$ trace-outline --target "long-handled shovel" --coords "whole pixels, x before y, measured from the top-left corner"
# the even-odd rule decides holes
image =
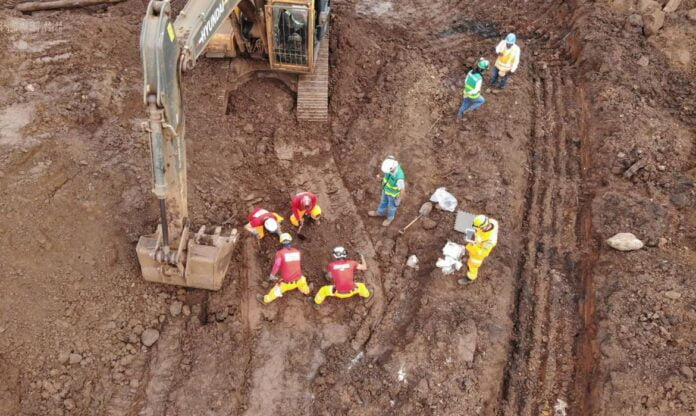
[[[421,218],[429,215],[433,208],[433,206],[432,202],[426,202],[420,207],[419,211],[419,215],[406,226],[398,231],[400,234],[404,234],[406,230],[410,227]]]

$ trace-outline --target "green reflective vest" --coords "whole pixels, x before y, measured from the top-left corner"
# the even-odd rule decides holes
[[[393,197],[397,198],[400,194],[400,191],[396,184],[400,180],[405,180],[405,175],[400,165],[394,175],[388,173],[384,175],[382,182],[382,186],[384,191],[387,196]]]
[[[465,86],[464,95],[472,99],[480,98],[480,89],[482,81],[482,77],[480,73],[470,71],[467,75],[465,82]]]

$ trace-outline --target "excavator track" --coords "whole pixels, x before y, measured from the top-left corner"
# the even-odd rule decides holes
[[[328,46],[325,41],[320,47],[320,49],[314,73],[300,75],[298,80],[297,105],[297,119],[300,121],[323,122],[328,121],[328,91],[329,69],[328,60],[329,50]]]

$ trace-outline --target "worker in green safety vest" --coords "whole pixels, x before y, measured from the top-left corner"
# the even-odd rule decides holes
[[[458,119],[462,119],[464,114],[474,110],[481,106],[485,101],[484,97],[481,94],[481,89],[483,82],[483,74],[489,67],[489,63],[485,58],[480,58],[477,63],[476,67],[469,72],[465,80],[465,86],[463,92],[464,98],[458,112]]]
[[[383,221],[382,225],[386,227],[392,223],[398,207],[403,197],[405,188],[405,175],[400,165],[393,156],[388,156],[382,163],[381,169],[384,174],[382,181],[382,188],[380,204],[376,211],[371,211],[367,214],[372,217],[384,216],[388,217]]]

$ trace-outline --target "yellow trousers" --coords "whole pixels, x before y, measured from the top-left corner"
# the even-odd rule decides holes
[[[297,218],[294,213],[291,215],[290,220],[293,226],[294,226],[298,227],[300,224],[300,220],[306,215],[306,211],[302,210],[299,211],[300,218]],[[309,213],[310,216],[314,219],[318,219],[321,215],[322,211],[319,205],[315,205],[315,206]]]
[[[364,298],[368,298],[371,294],[364,283],[356,283],[355,288],[351,291],[347,293],[340,293],[335,291],[334,285],[327,285],[320,288],[316,295],[314,300],[316,304],[322,304],[326,297],[334,297],[343,299],[353,297],[351,296],[359,295]]]
[[[293,282],[289,283],[282,281],[276,284],[263,298],[264,303],[267,304],[273,301],[278,298],[282,297],[284,293],[292,290],[297,289],[305,295],[310,295],[310,290],[305,276],[302,276],[301,278]]]
[[[482,264],[484,259],[490,254],[490,250],[482,250],[471,244],[469,244],[465,247],[468,253],[467,268],[468,268],[467,275],[469,280],[473,281],[477,279],[478,270]]]

